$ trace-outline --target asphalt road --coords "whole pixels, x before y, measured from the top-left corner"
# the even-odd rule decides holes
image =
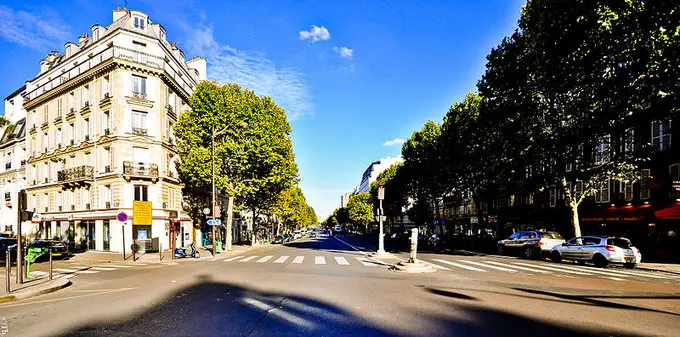
[[[435,266],[437,272],[426,274],[403,274],[387,269],[398,260],[372,260],[360,249],[374,249],[364,238],[341,237],[346,244],[335,238],[306,238],[284,245],[266,246],[238,254],[229,254],[210,259],[104,270],[93,273],[75,274],[73,286],[59,292],[19,302],[0,304],[0,315],[6,319],[9,336],[127,336],[440,336],[677,336],[680,329],[680,275],[611,269],[606,270],[574,265],[495,257],[423,253],[419,257]],[[396,258],[405,258],[406,254],[396,254]]]

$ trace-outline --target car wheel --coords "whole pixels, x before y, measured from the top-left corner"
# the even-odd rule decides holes
[[[553,251],[551,254],[551,260],[556,263],[558,263],[562,261],[562,258],[560,253],[556,251]]]
[[[527,259],[533,259],[535,255],[535,251],[534,247],[528,246],[524,248],[524,257]]]
[[[497,254],[500,255],[504,255],[504,247],[501,245],[499,245],[497,249]]]
[[[605,267],[609,264],[608,263],[607,259],[603,256],[599,254],[593,256],[593,262],[595,266],[600,267]]]
[[[624,267],[630,269],[634,269],[636,267],[636,263],[624,263]]]

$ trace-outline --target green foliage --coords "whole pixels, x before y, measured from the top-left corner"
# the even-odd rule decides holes
[[[361,226],[366,226],[374,221],[373,205],[370,193],[358,193],[350,196],[349,201],[346,208],[349,222]]]
[[[0,115],[0,128],[4,127],[10,124],[10,122],[4,115]]]

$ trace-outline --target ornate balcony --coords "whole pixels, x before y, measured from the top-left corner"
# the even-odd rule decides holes
[[[148,129],[144,128],[142,128],[132,127],[132,134],[142,136],[147,136],[148,134]]]
[[[64,185],[73,186],[90,185],[94,178],[94,166],[84,165],[82,166],[76,167],[62,170],[58,172],[58,181]]]
[[[138,179],[149,179],[154,182],[158,180],[159,174],[158,168],[157,164],[151,163],[139,162],[123,161],[123,175],[125,179],[129,181],[133,178]]]
[[[147,100],[147,96],[146,92],[134,92],[133,90],[133,97],[140,100]]]
[[[82,106],[80,112],[83,117],[87,116],[91,111],[90,101],[85,101]]]
[[[167,114],[172,120],[177,121],[177,115],[175,111],[174,110],[173,106],[168,104],[169,105],[166,105]]]

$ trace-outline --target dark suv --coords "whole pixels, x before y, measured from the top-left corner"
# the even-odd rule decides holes
[[[506,239],[498,241],[497,248],[497,253],[500,255],[513,254],[520,254],[524,257],[530,259],[538,257],[548,257],[553,246],[559,245],[565,242],[564,238],[557,232],[529,231],[522,231],[520,232],[516,232]]]

